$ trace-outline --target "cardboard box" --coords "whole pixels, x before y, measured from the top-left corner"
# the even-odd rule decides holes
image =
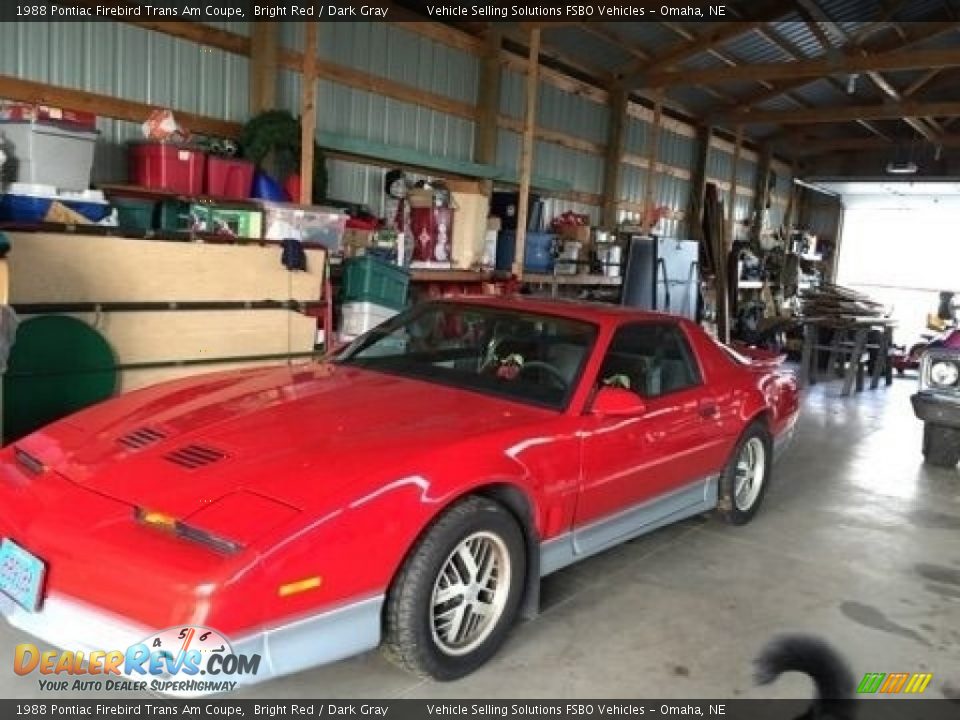
[[[565,225],[560,227],[559,233],[561,240],[567,240],[581,243],[583,247],[589,246],[591,241],[592,228],[588,226]]]
[[[341,245],[344,257],[353,257],[365,255],[366,249],[374,245],[376,231],[372,230],[346,228],[343,233]]]
[[[453,192],[453,201],[456,208],[456,221],[453,228],[452,251],[453,267],[459,269],[468,269],[480,264],[484,253],[484,247],[488,229],[489,199],[486,195],[480,194]]]

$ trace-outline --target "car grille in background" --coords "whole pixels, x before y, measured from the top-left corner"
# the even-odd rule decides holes
[[[227,456],[222,452],[212,448],[196,445],[190,445],[178,449],[164,456],[168,461],[190,470],[197,469],[218,462]]]
[[[133,431],[119,438],[117,442],[132,450],[139,450],[155,443],[165,438],[165,434],[152,428],[144,427]]]
[[[14,451],[16,460],[18,464],[32,474],[36,475],[42,473],[44,469],[43,463],[20,448],[15,448]]]

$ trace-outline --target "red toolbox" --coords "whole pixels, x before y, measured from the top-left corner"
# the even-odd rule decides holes
[[[129,183],[152,189],[165,190],[191,196],[203,194],[204,173],[206,162],[206,153],[197,146],[188,144],[152,141],[141,141],[131,143],[128,150]]]

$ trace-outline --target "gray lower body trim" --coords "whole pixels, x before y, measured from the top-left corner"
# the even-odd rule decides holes
[[[686,518],[711,510],[716,506],[718,497],[718,476],[710,476],[672,492],[580,527],[541,544],[541,577],[621,543]]]
[[[258,672],[254,675],[239,675],[222,678],[236,681],[243,685],[254,684],[316,666],[337,661],[373,649],[379,645],[381,637],[381,612],[384,601],[384,595],[379,595],[230,640],[234,654],[260,654],[261,660]],[[25,611],[0,593],[0,614],[13,626],[55,646],[72,651],[82,651],[124,649],[149,637],[155,630],[62,595],[53,595],[45,599],[42,610],[34,613]]]
[[[791,445],[795,435],[796,425],[795,421],[773,438],[773,456],[774,462],[778,461],[783,454]]]
[[[312,667],[333,662],[374,649],[379,645],[381,637],[381,613],[384,601],[383,594],[272,628],[232,641],[234,653],[259,653],[262,657],[260,669],[255,676],[239,676],[240,684],[255,684],[276,677],[293,673]]]

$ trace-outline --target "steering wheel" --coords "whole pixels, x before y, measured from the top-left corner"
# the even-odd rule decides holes
[[[530,361],[524,363],[519,370],[518,375],[522,375],[529,370],[543,370],[547,371],[547,375],[554,381],[556,386],[562,390],[566,390],[569,384],[564,375],[555,367],[548,363],[540,361]]]

